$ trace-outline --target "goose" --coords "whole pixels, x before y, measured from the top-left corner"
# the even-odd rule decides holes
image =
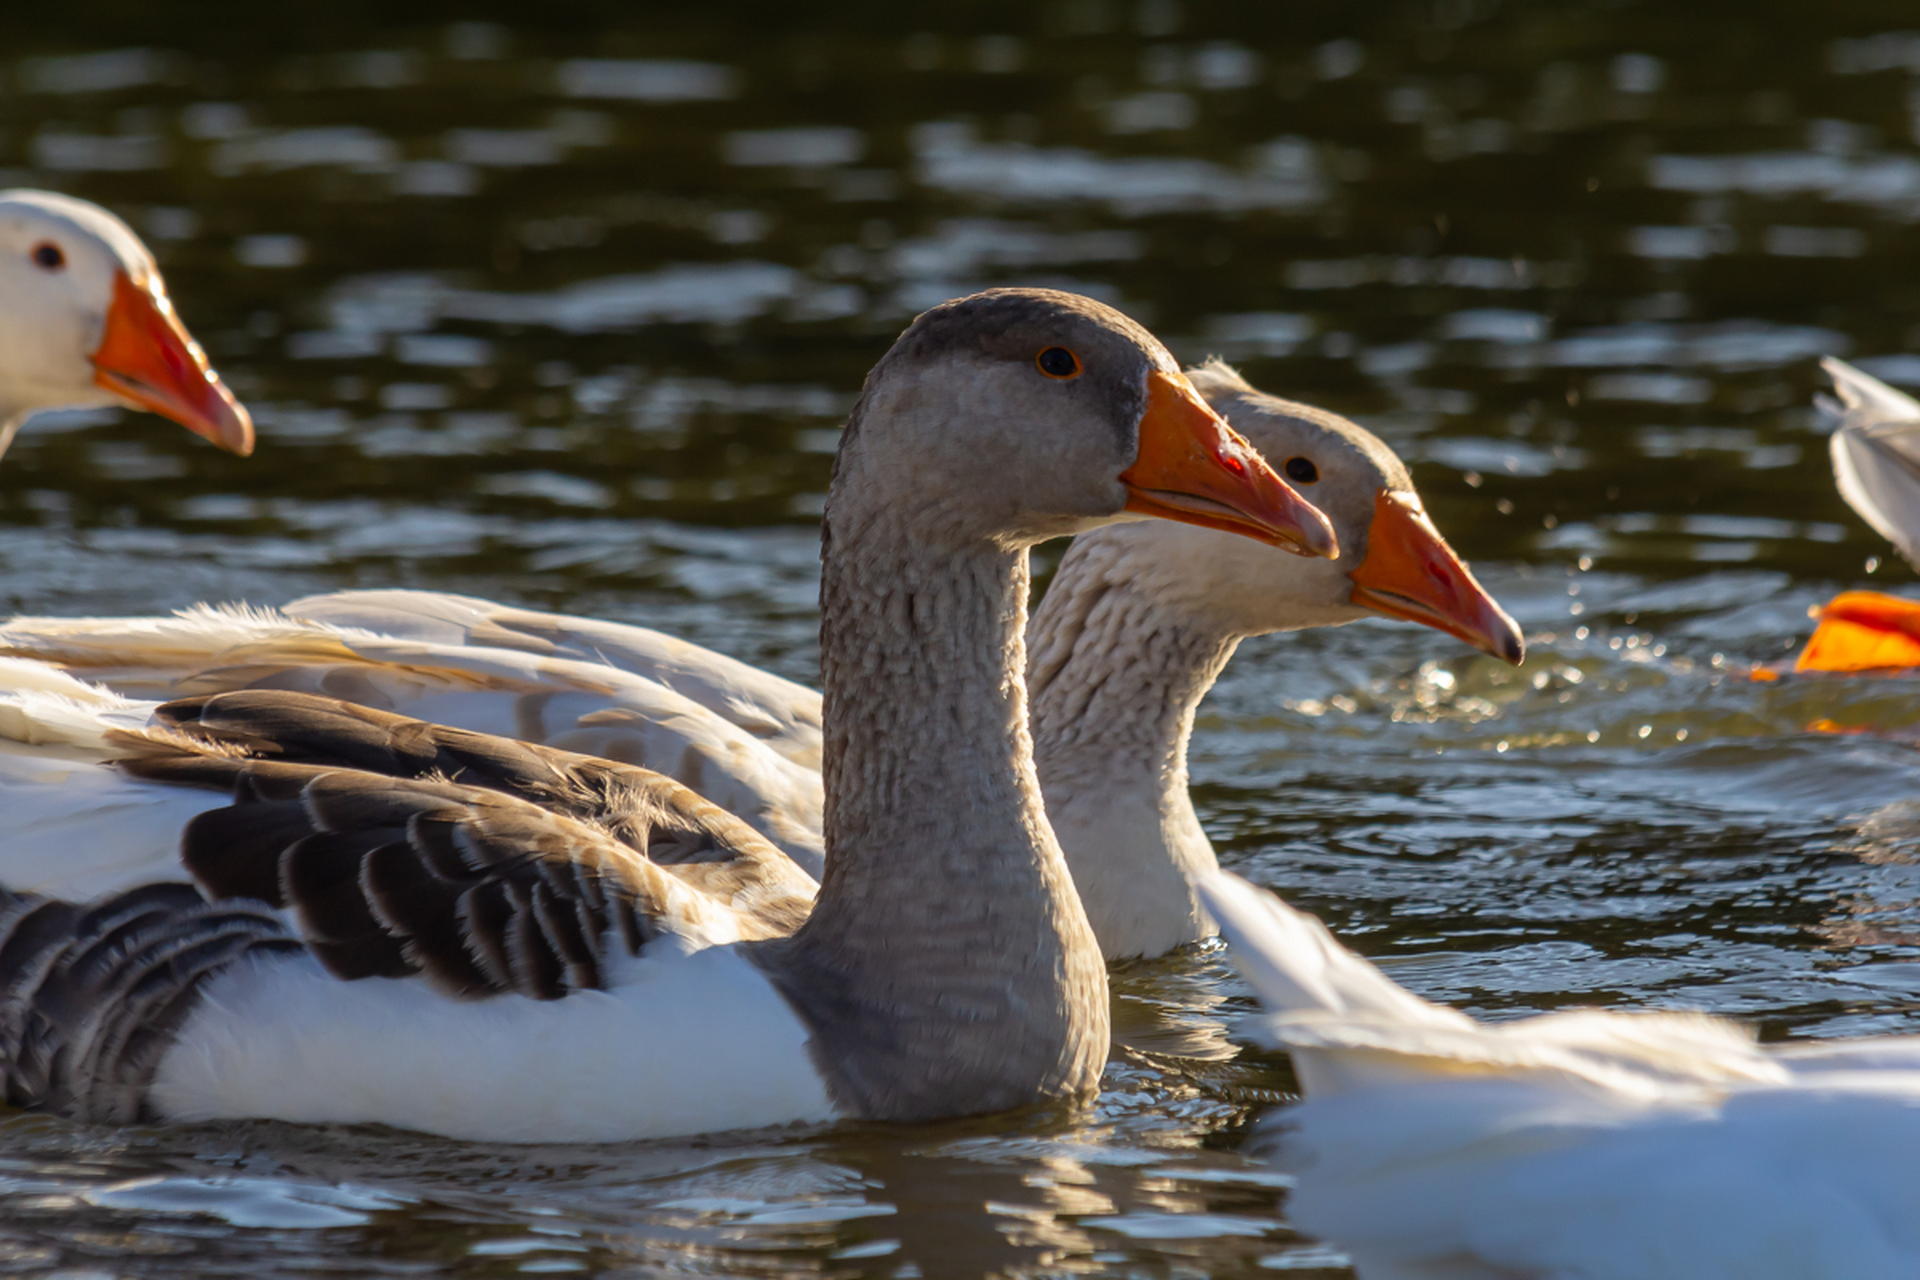
[[[1833,380],[1838,400],[1820,396],[1815,403],[1830,430],[1830,453],[1837,487],[1843,498],[1873,529],[1887,539],[1909,563],[1920,567],[1920,402],[1837,358],[1827,357],[1821,365]],[[1897,670],[1920,666],[1920,603],[1882,592],[1844,591],[1819,610],[1817,628],[1793,663],[1795,672],[1848,672]],[[1754,675],[1772,679],[1777,673],[1764,667]]]
[[[1263,394],[1217,360],[1186,372],[1203,397],[1328,515],[1344,553],[1338,560],[1294,556],[1220,530],[1156,520],[1119,524],[1082,533],[1069,548],[1028,627],[1028,679],[1035,753],[1046,807],[1106,959],[1159,955],[1212,933],[1188,886],[1188,873],[1218,864],[1188,795],[1186,756],[1195,710],[1243,637],[1390,615],[1436,627],[1510,663],[1525,653],[1519,631],[1430,524],[1404,464],[1381,440],[1344,417]],[[98,619],[19,618],[0,626],[0,651],[61,663],[66,671],[145,697],[269,686],[338,696],[426,720],[644,765],[674,777],[747,822],[817,879],[823,869],[820,698],[813,690],[647,628],[520,609],[468,597],[423,591],[373,590],[308,597],[273,611],[198,609],[170,618]],[[144,720],[151,706],[76,687],[67,693],[131,724]]]
[[[1245,1026],[1250,1037],[1289,1051],[1306,1100],[1279,1115],[1278,1165],[1297,1179],[1286,1209],[1295,1225],[1346,1250],[1363,1280],[1897,1280],[1920,1275],[1920,1036],[1761,1045],[1739,1025],[1694,1013],[1581,1010],[1488,1025],[1418,998],[1343,946],[1317,921],[1227,872],[1207,871],[1195,883],[1268,1015]]]
[[[158,709],[155,724],[117,732],[117,771],[86,762],[99,802],[66,816],[68,847],[88,847],[88,822],[119,805],[146,803],[147,827],[179,842],[177,872],[76,903],[15,881],[0,904],[0,1065],[9,1101],[92,1120],[370,1122],[488,1141],[621,1140],[846,1117],[899,1122],[987,1112],[1091,1092],[1107,1057],[1106,971],[1041,804],[1027,729],[1023,650],[1030,546],[1117,519],[1158,517],[1232,530],[1311,556],[1338,554],[1333,528],[1206,405],[1156,338],[1108,306],[1068,293],[994,290],[932,308],[913,322],[870,373],[837,453],[823,524],[821,623],[825,871],[816,896],[790,861],[745,824],[668,779],[640,768],[424,722],[296,690],[247,690],[177,700]],[[52,698],[46,718],[86,709]]]
[[[1431,524],[1403,462],[1371,432],[1338,415],[1261,393],[1223,362],[1190,371],[1208,401],[1331,519],[1343,552],[1337,560],[1307,560],[1194,526],[1114,525],[1082,535],[1070,546],[1030,625],[1028,678],[1037,764],[1046,806],[1107,959],[1156,956],[1213,934],[1213,925],[1190,891],[1190,876],[1219,864],[1194,809],[1188,786],[1187,749],[1198,705],[1243,638],[1388,616],[1433,626],[1509,664],[1524,658],[1522,633]]]
[[[51,192],[15,188],[0,192],[0,382],[0,455],[4,453],[26,419],[48,409],[121,406],[147,410],[172,420],[223,448],[245,456],[253,450],[253,423],[178,318],[150,251],[121,219],[95,204]]]

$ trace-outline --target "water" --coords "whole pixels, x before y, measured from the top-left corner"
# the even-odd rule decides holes
[[[110,414],[34,424],[0,469],[0,605],[38,613],[128,612],[355,586],[429,585],[659,625],[804,680],[814,673],[815,524],[838,424],[866,368],[917,308],[987,283],[1062,284],[1118,302],[1191,358],[1224,353],[1262,386],[1356,415],[1407,455],[1438,522],[1530,633],[1529,663],[1511,672],[1426,630],[1383,623],[1249,643],[1203,711],[1193,753],[1198,805],[1227,862],[1312,909],[1419,992],[1495,1017],[1572,1004],[1715,1008],[1778,1036],[1920,1030],[1920,709],[1911,680],[1751,683],[1743,673],[1805,639],[1807,607],[1852,584],[1913,591],[1912,575],[1839,502],[1809,402],[1825,352],[1919,383],[1920,38],[1904,5],[1195,4],[1067,0],[1036,5],[566,7],[505,27],[345,2],[302,16],[221,4],[0,14],[0,182],[53,186],[110,203],[154,243],[188,320],[262,423],[259,455],[238,461],[151,421]],[[1250,1124],[1292,1085],[1283,1059],[1235,1052],[1228,1029],[1247,997],[1215,947],[1118,973],[1119,1045],[1097,1106],[904,1131],[854,1126],[612,1148],[496,1149],[383,1132],[258,1125],[115,1132],[29,1116],[0,1120],[0,1269],[80,1275],[678,1273],[727,1275],[1346,1274],[1339,1255],[1286,1227],[1283,1186],[1244,1150]]]

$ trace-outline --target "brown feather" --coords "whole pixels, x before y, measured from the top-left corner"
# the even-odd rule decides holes
[[[431,724],[300,692],[256,689],[180,700],[160,708],[161,731],[120,737],[129,752],[122,766],[141,777],[231,790],[237,802],[196,819],[185,837],[186,865],[209,896],[252,896],[293,910],[302,934],[328,969],[341,978],[422,974],[447,992],[463,995],[515,992],[546,1000],[605,983],[604,947],[635,953],[668,922],[669,899],[694,911],[731,911],[744,937],[778,937],[806,917],[813,883],[751,828],[673,782],[641,768]],[[674,896],[667,875],[696,891],[694,898]]]
[[[347,980],[368,977],[404,977],[413,971],[398,941],[376,920],[358,880],[361,861],[394,833],[389,830],[349,833],[325,832],[310,835],[287,847],[280,858],[281,888],[305,938],[333,974]]]
[[[380,846],[365,857],[360,870],[360,883],[373,914],[390,934],[406,939],[403,948],[406,960],[444,992],[463,997],[490,994],[493,985],[462,941],[457,907],[462,892],[474,882],[448,880],[422,859],[416,847],[397,843]]]
[[[248,904],[209,904],[191,885],[155,884],[112,896],[88,908],[0,891],[0,1071],[8,1103],[57,1110],[81,1120],[125,1123],[144,1119],[147,1086],[178,1029],[197,1002],[205,981],[242,957],[298,950],[274,916]]]
[[[514,986],[511,960],[507,952],[505,940],[514,909],[505,885],[499,881],[483,881],[461,895],[456,905],[456,916],[464,946],[478,969],[485,975],[492,990],[498,992],[512,991]]]
[[[281,889],[279,864],[280,852],[312,831],[310,820],[298,801],[261,801],[205,811],[188,820],[181,837],[181,863],[211,898],[254,898],[280,908],[287,904]]]

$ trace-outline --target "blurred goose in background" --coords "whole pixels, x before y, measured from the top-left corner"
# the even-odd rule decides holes
[[[1834,381],[1838,400],[1818,396],[1816,404],[1832,429],[1830,449],[1837,488],[1848,504],[1911,563],[1920,569],[1920,401],[1831,356],[1821,363]],[[1794,662],[1795,672],[1847,672],[1920,667],[1920,602],[1870,590],[1842,592],[1820,610],[1817,628]]]
[[[1090,531],[1072,543],[1028,629],[1032,737],[1047,809],[1107,958],[1157,955],[1212,932],[1187,883],[1190,872],[1218,865],[1188,796],[1187,747],[1196,707],[1243,637],[1393,615],[1436,627],[1510,663],[1523,657],[1521,634],[1430,524],[1403,463],[1374,435],[1340,416],[1261,394],[1223,363],[1187,371],[1200,393],[1331,519],[1343,554],[1335,560],[1297,556],[1199,525],[1144,521]],[[0,628],[0,649],[40,657],[128,695],[161,696],[267,686],[327,694],[417,718],[646,766],[678,779],[753,826],[817,878],[822,872],[821,699],[813,690],[646,628],[514,608],[474,598],[419,591],[357,591],[300,599],[279,612],[197,609],[169,619],[17,619]],[[68,697],[92,700],[100,715],[76,720],[71,746],[104,745],[101,723],[142,724],[152,707],[74,682]]]
[[[1335,562],[1285,555],[1202,529],[1141,522],[1082,536],[1067,553],[1029,629],[1034,741],[1050,812],[1108,958],[1156,954],[1210,932],[1187,887],[1187,872],[1215,864],[1187,792],[1186,748],[1195,708],[1242,637],[1388,614],[1432,625],[1513,663],[1523,654],[1519,632],[1427,521],[1403,463],[1376,437],[1341,417],[1260,394],[1224,364],[1188,371],[1203,395],[1327,510],[1348,554]],[[523,610],[465,597],[418,591],[365,591],[305,598],[282,613],[205,609],[166,619],[17,619],[0,630],[10,652],[39,655],[128,693],[206,692],[245,687],[303,688],[434,721],[660,768],[747,820],[817,876],[821,870],[819,694],[734,660],[644,628]]]
[[[178,319],[151,253],[123,221],[95,204],[50,192],[19,189],[0,191],[0,454],[29,417],[42,410],[102,406],[131,406],[167,417],[229,451],[246,456],[255,442],[251,421]]]
[[[823,520],[821,730],[828,858],[819,890],[757,833],[669,779],[635,767],[430,724],[302,692],[250,690],[168,703],[150,727],[111,734],[121,767],[72,764],[91,792],[0,762],[0,1068],[8,1101],[106,1121],[244,1119],[381,1123],[485,1140],[619,1140],[839,1117],[915,1121],[1079,1096],[1095,1088],[1108,1052],[1106,969],[1041,804],[1027,729],[1024,647],[1030,545],[1131,515],[1200,522],[1320,557],[1337,553],[1332,528],[1208,407],[1153,336],[1100,302],[1045,290],[998,290],[935,307],[912,324],[870,374],[841,441]],[[14,701],[9,710],[61,742],[91,708],[52,696]],[[83,857],[96,875],[120,858],[123,882],[84,906],[62,899]],[[156,844],[178,847],[171,876],[155,881],[143,861]],[[52,841],[36,788],[69,807]]]
[[[1235,876],[1214,870],[1196,885],[1268,1015],[1245,1026],[1252,1037],[1290,1052],[1306,1101],[1277,1115],[1279,1166],[1298,1179],[1286,1205],[1289,1222],[1346,1250],[1362,1280],[1906,1280],[1920,1274],[1920,1036],[1762,1045],[1735,1023],[1695,1014],[1573,1011],[1490,1025],[1420,999],[1340,944],[1316,921]]]

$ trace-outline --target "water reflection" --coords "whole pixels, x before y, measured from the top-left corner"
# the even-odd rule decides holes
[[[0,14],[0,177],[106,201],[151,238],[186,317],[258,417],[264,447],[244,463],[112,412],[37,418],[0,468],[0,587],[11,610],[153,612],[205,597],[274,602],[347,585],[430,585],[645,622],[811,680],[819,507],[841,422],[867,368],[910,314],[953,293],[1014,281],[1074,287],[1128,307],[1190,358],[1224,353],[1264,387],[1356,415],[1406,454],[1437,523],[1526,627],[1533,657],[1517,672],[1385,622],[1250,642],[1203,713],[1192,760],[1202,816],[1231,863],[1318,911],[1416,990],[1497,1016],[1582,1001],[1708,1006],[1757,1020],[1767,1034],[1911,1029],[1916,949],[1911,681],[1749,681],[1745,670],[1788,654],[1837,585],[1912,586],[1832,491],[1810,401],[1819,354],[1849,354],[1876,376],[1920,386],[1911,224],[1920,212],[1915,108],[1920,36],[1808,6],[1350,6],[1054,0],[1021,9],[658,8],[608,19],[554,9],[497,25],[349,4],[317,28],[291,10]],[[1117,1050],[1097,1108],[903,1134],[853,1128],[602,1151],[492,1151],[389,1134],[276,1128],[117,1133],[7,1119],[6,1240],[13,1266],[191,1274],[293,1270],[506,1272],[1342,1274],[1339,1254],[1287,1232],[1282,1188],[1240,1148],[1246,1119],[1291,1087],[1283,1061],[1233,1055],[1244,989],[1209,948],[1117,976]]]

